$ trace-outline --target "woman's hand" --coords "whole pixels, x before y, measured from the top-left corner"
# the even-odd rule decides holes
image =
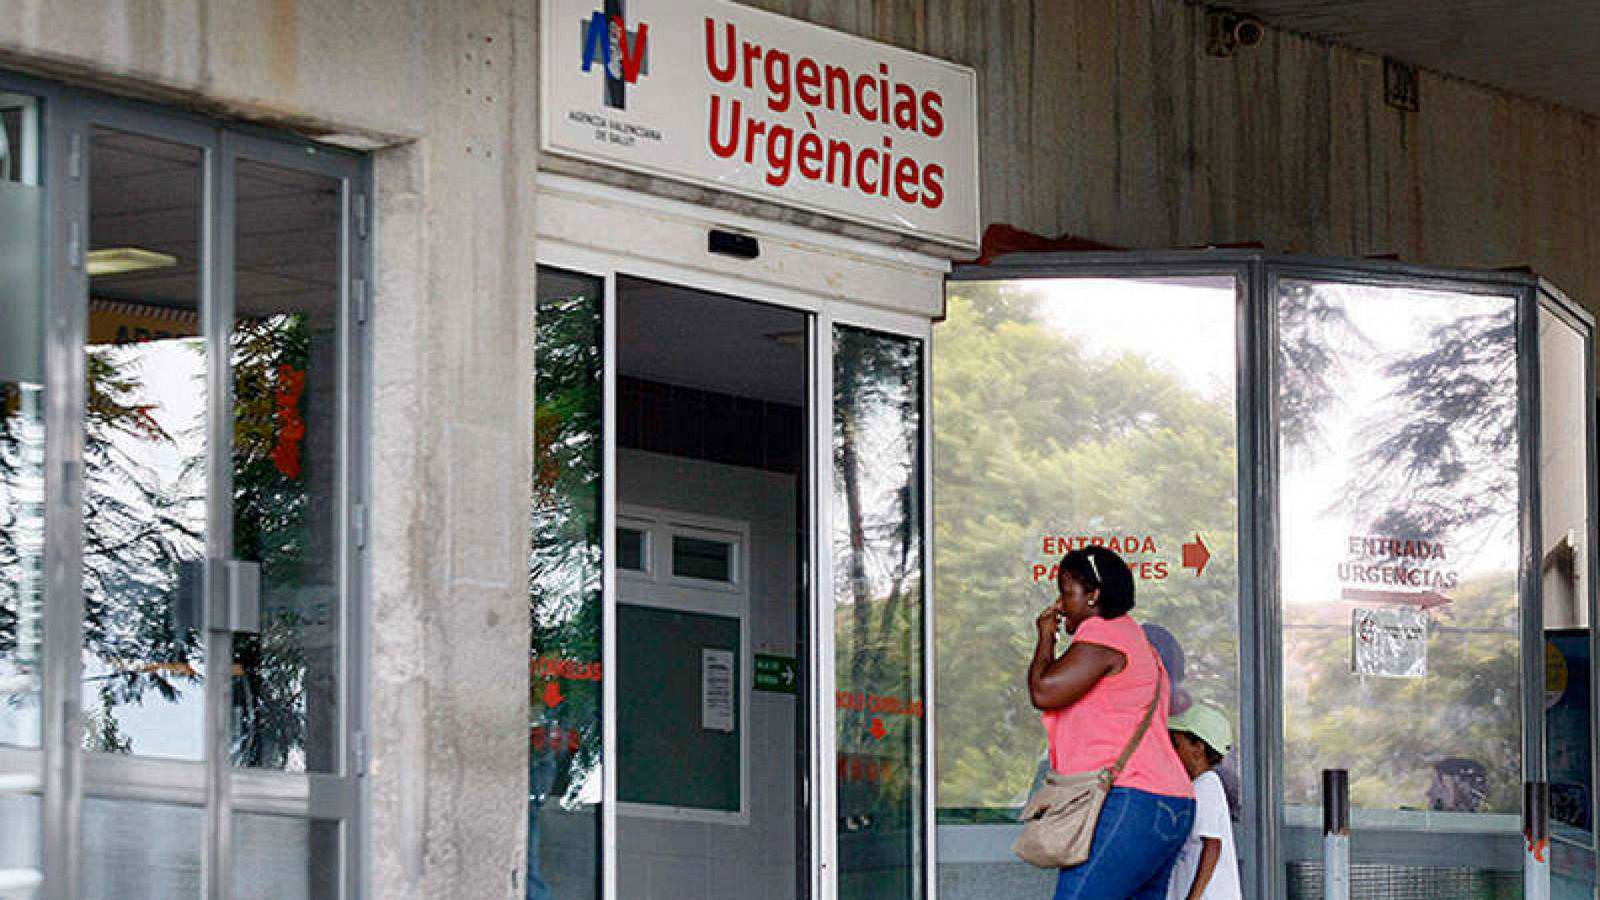
[[[1052,641],[1056,638],[1061,621],[1065,614],[1060,608],[1059,603],[1053,603],[1036,617],[1036,630],[1040,641]]]

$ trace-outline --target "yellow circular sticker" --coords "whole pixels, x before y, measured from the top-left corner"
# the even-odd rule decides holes
[[[1567,688],[1569,680],[1569,669],[1564,655],[1552,642],[1545,641],[1545,709],[1550,709],[1560,701]]]

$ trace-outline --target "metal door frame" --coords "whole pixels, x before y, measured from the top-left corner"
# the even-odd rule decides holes
[[[602,670],[616,672],[615,605],[617,601],[615,558],[616,482],[616,302],[618,277],[635,277],[771,305],[807,314],[808,401],[805,498],[809,522],[805,585],[810,633],[808,696],[803,698],[809,709],[810,884],[813,900],[834,900],[837,895],[837,843],[836,724],[832,566],[830,539],[832,483],[832,338],[835,326],[862,328],[921,341],[923,426],[920,452],[925,500],[921,518],[923,530],[924,685],[926,720],[923,884],[928,898],[935,894],[936,859],[934,817],[936,787],[934,697],[931,456],[931,319],[823,295],[768,279],[746,278],[641,257],[626,250],[633,208],[669,213],[699,235],[714,227],[733,227],[761,238],[804,239],[809,245],[861,257],[917,262],[943,272],[945,264],[911,253],[873,253],[858,243],[818,232],[766,222],[641,193],[596,186],[560,176],[541,176],[541,183],[611,200],[599,214],[614,222],[615,245],[602,248],[571,243],[553,235],[540,235],[535,262],[601,280],[604,285],[602,531]],[[605,765],[602,797],[601,900],[616,900],[617,864],[615,766]],[[602,683],[602,758],[614,759],[617,738],[615,680],[607,677]]]
[[[1588,526],[1584,539],[1585,555],[1581,564],[1586,575],[1590,664],[1589,681],[1591,704],[1589,724],[1591,764],[1590,781],[1590,847],[1577,849],[1587,851],[1600,871],[1600,793],[1594,789],[1600,782],[1600,723],[1595,720],[1600,708],[1600,665],[1596,664],[1600,650],[1600,587],[1596,577],[1600,572],[1600,522],[1596,522],[1600,509],[1600,424],[1596,379],[1600,374],[1595,357],[1596,317],[1549,281],[1538,278],[1533,330],[1537,339],[1537,311],[1548,311],[1578,335],[1584,348],[1584,382],[1583,400],[1586,416],[1583,432],[1587,437],[1585,464],[1585,510]],[[1542,567],[1543,550],[1536,545],[1534,555]],[[1552,828],[1552,843],[1566,840]],[[1541,705],[1539,722],[1542,729],[1546,720]],[[1542,415],[1535,415],[1536,422],[1542,422]],[[1534,378],[1540,377],[1540,370],[1535,369]],[[1537,363],[1543,362],[1541,349]]]
[[[363,518],[369,493],[370,338],[366,315],[370,265],[371,162],[359,154],[249,125],[235,124],[0,71],[0,89],[33,96],[41,101],[46,225],[46,603],[41,746],[36,750],[0,751],[0,760],[38,764],[44,773],[41,804],[44,898],[77,898],[82,892],[82,805],[85,798],[160,802],[203,809],[207,819],[201,852],[202,892],[208,899],[231,896],[234,812],[337,821],[343,826],[339,853],[344,897],[359,898],[366,891],[364,725],[368,718],[366,608],[370,580]],[[231,370],[226,348],[232,323],[235,159],[249,159],[338,179],[343,197],[341,236],[339,471],[341,642],[339,723],[343,743],[338,773],[309,775],[239,769],[229,764],[231,678],[207,678],[204,688],[203,760],[185,761],[85,752],[80,740],[83,621],[82,554],[84,360],[88,315],[89,140],[99,126],[196,148],[201,154],[199,314],[207,349],[207,559],[225,559],[231,547]],[[232,659],[231,636],[207,630],[206,659]]]

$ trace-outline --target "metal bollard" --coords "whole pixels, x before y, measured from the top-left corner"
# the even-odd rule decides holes
[[[1549,786],[1547,782],[1524,782],[1523,829],[1525,844],[1524,867],[1524,900],[1550,900],[1551,888],[1549,813]]]
[[[1350,900],[1349,847],[1350,825],[1348,771],[1340,769],[1327,769],[1322,771],[1323,826],[1324,849],[1323,868],[1324,900]]]

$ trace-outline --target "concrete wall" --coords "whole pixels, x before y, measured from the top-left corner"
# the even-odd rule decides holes
[[[749,0],[751,5],[971,65],[978,71],[983,222],[1005,222],[1049,236],[1065,232],[1129,248],[1167,248],[1258,241],[1269,249],[1341,256],[1394,255],[1407,262],[1470,267],[1532,266],[1592,307],[1600,306],[1600,120],[1455,79],[1422,73],[1420,113],[1403,113],[1384,104],[1382,59],[1278,31],[1230,60],[1206,57],[1203,9],[1173,0],[1068,0],[1028,3],[985,0]],[[812,217],[557,160],[544,165],[716,205],[847,231]]]
[[[113,91],[285,127],[376,150],[377,196],[372,533],[371,897],[520,897],[525,834],[528,613],[524,575],[530,438],[534,157],[537,92],[535,24],[529,0],[15,0],[0,21],[0,66],[98,85]]]
[[[756,0],[754,5],[971,64],[979,71],[984,222],[1007,222],[1048,235],[1065,231],[1125,247],[1166,247],[1259,240],[1270,249],[1347,256],[1394,254],[1409,262],[1484,267],[1531,265],[1595,308],[1600,300],[1600,120],[1429,73],[1421,77],[1421,112],[1403,113],[1384,104],[1382,59],[1280,32],[1229,60],[1206,57],[1203,9],[1171,0],[1073,0],[1048,4],[977,0]]]

